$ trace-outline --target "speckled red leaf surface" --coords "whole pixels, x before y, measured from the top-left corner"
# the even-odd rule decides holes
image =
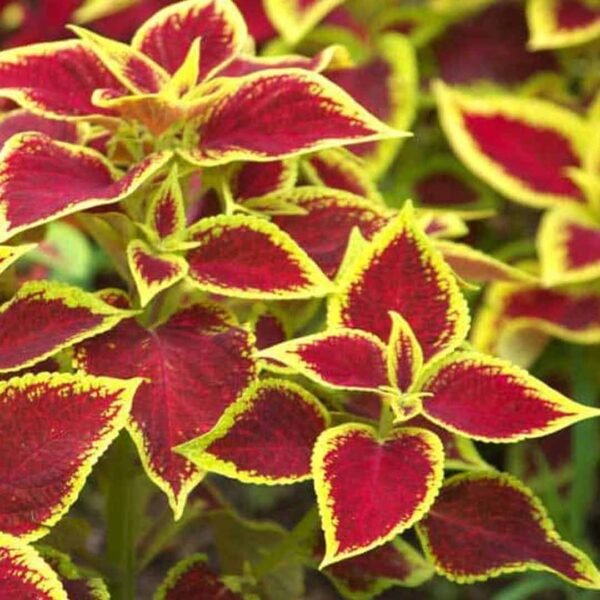
[[[35,112],[62,117],[101,115],[110,115],[110,113],[94,105],[91,101],[92,93],[97,89],[109,89],[119,93],[125,93],[125,89],[90,49],[78,40],[68,40],[63,42],[44,43],[18,48],[4,52],[0,57],[0,96],[13,100],[23,107]]]
[[[332,325],[338,324],[371,332],[387,341],[392,325],[387,311],[395,311],[407,321],[421,346],[425,359],[460,343],[466,334],[469,320],[467,307],[453,274],[415,222],[412,209],[408,207],[375,236],[369,246],[351,266],[341,275],[338,294],[332,297],[329,308],[329,320]]]
[[[443,470],[442,444],[434,434],[420,429],[397,429],[386,439],[378,439],[375,431],[369,425],[347,424],[329,429],[319,437],[313,455],[313,475],[326,546],[322,567],[359,554],[382,545],[419,520],[431,505],[441,482]]]
[[[193,598],[201,599],[242,600],[242,596],[230,590],[226,585],[208,565],[206,556],[197,554],[181,561],[171,569],[153,597],[153,600],[189,600]]]
[[[0,596],[7,599],[58,600],[71,600],[59,580],[58,576],[40,556],[34,548],[9,535],[2,533],[0,537]]]
[[[86,338],[99,334],[113,327],[122,319],[128,315],[127,311],[112,307],[91,294],[80,289],[56,282],[28,282],[23,285],[12,299],[0,307],[0,372],[6,372],[33,365],[58,351]]]
[[[600,414],[600,410],[575,403],[519,368],[506,361],[477,353],[457,352],[429,366],[420,379],[420,389],[428,394],[423,399],[423,409],[426,416],[442,426],[471,438],[499,442],[508,442],[530,437],[536,437],[556,431],[580,420]]]
[[[370,390],[388,385],[386,362],[386,347],[375,335],[358,330],[339,328],[289,341],[265,350],[260,354],[283,363],[300,373],[320,383],[334,387],[358,390]]]
[[[133,37],[132,46],[148,56],[173,75],[182,64],[194,40],[200,38],[200,80],[205,79],[235,58],[241,51],[247,41],[247,29],[243,18],[233,2],[220,0],[187,0],[164,8],[156,13],[142,25]],[[172,43],[175,38],[178,43]]]
[[[10,435],[3,435],[0,441],[1,471],[0,530],[28,540],[37,539],[47,533],[47,529],[59,520],[76,499],[94,464],[124,426],[131,406],[132,398],[139,383],[138,379],[123,380],[56,373],[26,374],[0,382],[1,431],[18,433],[19,443]]]
[[[328,413],[315,396],[293,383],[282,380],[264,379],[247,389],[239,400],[227,409],[211,432],[180,447],[176,450],[205,470],[237,479],[248,483],[271,484],[283,484],[303,481],[311,478],[311,455],[316,439],[329,423]]]
[[[172,452],[172,448],[208,432],[217,422],[226,408],[235,401],[253,379],[256,371],[251,334],[236,325],[229,313],[216,305],[197,304],[176,313],[165,323],[149,331],[132,319],[125,321],[112,331],[76,347],[76,363],[87,372],[122,377],[139,376],[147,378],[141,385],[134,400],[129,427],[148,474],[167,495],[176,516],[180,516],[188,494],[202,477],[202,472],[182,457]]]
[[[507,573],[523,571],[529,569],[551,571],[580,586],[596,588],[600,587],[600,575],[587,557],[569,544],[560,539],[541,504],[526,487],[511,476],[489,472],[474,474],[458,475],[447,481],[429,513],[417,527],[427,553],[440,573],[455,581],[468,583]]]
[[[215,89],[208,108],[200,101],[197,133],[199,140],[198,150],[180,151],[186,159],[201,166],[209,166],[237,160],[265,160],[281,158],[335,146],[364,142],[378,139],[401,137],[405,134],[388,127],[372,115],[340,88],[318,74],[300,69],[289,69],[280,71],[265,71],[238,78],[216,80]]]
[[[333,277],[338,271],[346,250],[352,229],[356,226],[365,238],[370,239],[388,220],[383,209],[364,199],[351,193],[319,187],[306,186],[297,188],[279,197],[304,210],[306,214],[292,215],[275,215],[272,221],[291,236],[311,257],[329,277]]]
[[[168,152],[151,154],[121,176],[103,156],[96,151],[78,146],[55,141],[41,133],[24,133],[12,138],[3,148],[0,154],[0,206],[2,210],[0,221],[0,239],[7,239],[19,232],[72,213],[96,206],[118,202],[131,194],[152,177],[171,158]]]
[[[309,257],[285,232],[275,225],[257,217],[243,216],[219,216],[203,219],[190,229],[191,240],[198,243],[198,247],[189,252],[187,257],[190,267],[190,278],[203,290],[240,297],[275,299],[287,299],[323,296],[331,290],[331,284],[315,263]]]

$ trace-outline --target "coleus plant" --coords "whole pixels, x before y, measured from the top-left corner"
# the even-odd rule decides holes
[[[489,215],[489,205],[444,212],[406,201],[388,207],[373,177],[386,172],[415,113],[417,79],[412,45],[392,27],[393,18],[369,21],[360,34],[366,49],[356,64],[341,46],[325,43],[310,57],[292,52],[257,56],[243,15],[231,0],[189,0],[165,5],[139,26],[131,40],[118,41],[77,25],[70,28],[76,38],[17,47],[0,53],[0,92],[7,110],[0,123],[0,264],[5,302],[0,308],[1,431],[0,596],[47,599],[134,598],[136,570],[200,515],[219,547],[225,534],[251,547],[216,564],[204,553],[181,557],[155,592],[155,598],[298,598],[300,593],[276,588],[289,564],[321,569],[345,598],[370,598],[391,586],[420,586],[436,572],[462,584],[528,569],[549,571],[580,587],[600,589],[600,575],[589,557],[560,537],[535,494],[513,476],[498,472],[479,455],[473,441],[507,443],[549,434],[600,412],[571,400],[510,362],[485,353],[483,316],[498,330],[521,317],[503,294],[502,310],[481,311],[472,344],[467,340],[471,313],[461,288],[492,280],[489,293],[553,294],[531,273],[448,238],[463,232],[463,220]],[[551,214],[544,230],[582,226],[594,237],[599,142],[582,149],[587,125],[577,116],[535,100],[482,98],[436,85],[443,128],[466,165],[513,200],[572,212]],[[61,219],[93,239],[112,264],[112,287],[88,291],[52,280],[20,282],[18,266],[43,246],[43,228]],[[292,530],[246,520],[206,483],[209,472],[252,485],[285,486],[312,481],[315,504]],[[80,568],[55,546],[54,533],[82,491],[95,468],[106,495],[108,566],[92,561]],[[265,16],[289,49],[323,19],[345,24],[336,1],[264,3]],[[132,522],[156,500],[151,485],[136,495],[127,435],[133,442],[146,476],[166,496],[172,515],[149,526],[144,556],[137,556]],[[559,275],[580,282],[598,271],[569,262],[575,235],[552,237],[561,247],[542,261],[544,283]],[[555,329],[577,329],[560,311],[549,309]],[[544,146],[554,163],[541,165],[526,153]],[[399,535],[414,527],[423,553]],[[372,98],[360,84],[367,78],[382,94]],[[513,153],[506,140],[525,145]]]

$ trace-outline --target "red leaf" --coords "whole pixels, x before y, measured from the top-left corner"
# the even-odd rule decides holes
[[[444,485],[437,500],[427,516],[417,527],[428,555],[435,564],[438,571],[454,581],[469,583],[506,573],[519,572],[529,569],[551,571],[580,586],[598,589],[600,585],[600,575],[591,562],[583,553],[561,540],[538,499],[522,484],[510,476],[490,472],[455,476]]]
[[[127,91],[100,61],[94,53],[78,40],[67,41],[47,43],[17,48],[2,53],[0,57],[0,97],[5,97],[30,110],[60,117],[103,115],[111,114],[91,103],[92,93],[98,89],[109,89],[121,94]]]
[[[355,600],[371,600],[386,590],[395,586],[406,587],[412,587],[420,585],[432,576],[434,569],[411,546],[398,537],[393,541],[361,555],[347,559],[324,569],[324,573],[332,582],[343,597]]]
[[[35,133],[25,133],[14,137],[6,143],[0,154],[0,205],[3,214],[0,220],[0,239],[7,239],[19,232],[72,213],[96,206],[115,203],[130,195],[151,178],[171,157],[170,153],[154,153],[134,166],[123,176],[119,178],[115,170],[102,155],[93,150],[74,145],[57,142],[43,134]]]
[[[443,455],[441,442],[433,433],[419,429],[401,429],[394,431],[387,440],[379,440],[371,427],[354,424],[346,424],[329,429],[319,437],[313,455],[313,475],[326,543],[326,552],[321,567],[365,552],[387,542],[419,520],[433,502],[443,476]]]
[[[301,482],[311,478],[311,455],[316,439],[329,423],[329,415],[317,398],[297,385],[283,380],[264,379],[249,388],[240,399],[226,410],[217,424],[209,433],[178,448],[178,452],[205,470],[218,473],[245,482],[271,485]]]
[[[32,547],[11,536],[1,533],[0,538],[0,597],[8,599],[57,600],[70,600],[64,588],[61,584],[56,574]]]
[[[260,355],[273,359],[291,367],[297,372],[318,382],[329,386],[357,390],[371,390],[388,385],[386,362],[386,349],[383,343],[374,335],[358,330],[340,328],[288,341],[262,351]]]
[[[230,177],[229,183],[234,199],[239,202],[253,198],[264,196],[271,193],[283,191],[293,188],[297,177],[297,163],[292,160],[285,161],[280,160],[261,163],[257,162],[244,162],[236,165]]]
[[[74,143],[78,142],[78,136],[77,127],[74,123],[63,121],[47,119],[24,110],[17,109],[9,112],[2,116],[0,123],[0,146],[2,145],[14,135],[18,133],[29,132],[37,132],[42,133],[56,140],[65,142]]]
[[[199,600],[209,600],[213,599],[224,600],[242,600],[242,596],[230,590],[214,572],[206,564],[207,560],[204,555],[196,554],[181,561],[170,570],[165,579],[156,592],[153,600],[189,600],[193,598]]]
[[[600,221],[596,216],[593,211],[578,207],[560,207],[546,213],[543,217],[538,231],[537,244],[540,258],[543,282],[550,286],[563,283],[570,283],[594,279],[600,275]]]
[[[226,2],[210,0],[189,0],[168,6],[157,12],[143,24],[133,37],[132,46],[147,55],[173,75],[183,63],[191,46],[196,39],[200,39],[200,81],[209,78],[217,71],[225,66],[240,53],[247,41],[247,32],[244,20],[233,2]]]
[[[556,69],[557,64],[553,55],[548,52],[530,52],[527,47],[529,32],[526,24],[524,6],[517,3],[504,2],[491,4],[475,14],[452,24],[432,45],[439,66],[441,78],[450,84],[467,84],[488,80],[507,85],[518,84],[540,71]]]
[[[556,431],[582,419],[600,415],[600,410],[575,403],[519,368],[506,361],[473,352],[457,352],[429,366],[421,376],[419,389],[428,394],[422,400],[424,413],[429,419],[450,430],[472,438],[486,441],[509,442],[530,437],[537,437]]]
[[[395,311],[407,321],[421,346],[426,361],[438,353],[456,346],[464,339],[468,328],[468,310],[453,274],[422,231],[416,226],[412,209],[407,206],[402,213],[377,234],[369,245],[352,265],[341,274],[339,289],[339,294],[332,297],[329,308],[329,321],[331,325],[340,325],[372,332],[387,342],[392,324],[387,312]]]
[[[439,83],[435,88],[442,126],[455,152],[476,174],[503,194],[519,202],[537,207],[583,201],[582,193],[569,177],[569,169],[580,166],[582,145],[586,134],[585,124],[577,115],[552,103],[532,98],[504,95],[482,97],[450,89]]]
[[[26,282],[11,300],[0,308],[0,373],[31,366],[59,351],[87,338],[109,330],[131,313],[108,305],[93,295],[77,288],[56,282]]]
[[[93,576],[86,572],[82,572],[71,560],[69,556],[44,545],[42,549],[42,556],[47,562],[52,569],[56,572],[69,600],[107,600],[110,598],[108,590],[102,579]]]
[[[75,501],[94,464],[124,426],[139,379],[124,381],[107,378],[55,373],[43,373],[34,375],[30,374],[0,382],[0,399],[2,406],[0,413],[0,431],[15,433],[0,437],[0,459],[2,493],[0,497],[0,530],[30,540],[38,539],[47,533],[47,528],[57,522]]]
[[[374,117],[342,90],[318,74],[300,69],[291,69],[283,71],[264,71],[240,78],[220,79],[212,96],[200,101],[198,108],[198,150],[179,151],[188,160],[201,166],[209,166],[237,160],[262,160],[277,159],[330,147],[385,138],[400,137],[404,134],[388,127]]]
[[[208,432],[217,422],[227,407],[237,399],[256,374],[251,334],[234,324],[230,314],[216,305],[198,304],[178,312],[162,325],[150,330],[143,329],[135,320],[125,321],[107,334],[95,338],[77,347],[75,357],[77,364],[87,372],[109,374],[120,377],[140,376],[148,379],[141,384],[134,401],[129,427],[148,475],[167,495],[176,517],[181,516],[187,496],[203,475],[193,464],[172,452],[172,448]]]
[[[297,188],[278,196],[286,201],[300,208],[305,213],[297,215],[275,215],[271,220],[295,240],[321,268],[328,277],[334,277],[342,262],[353,228],[357,227],[365,238],[369,239],[388,221],[384,210],[361,198],[352,194],[335,190],[329,190],[323,187],[307,187]]]
[[[316,265],[288,235],[273,224],[255,217],[222,215],[216,217],[201,219],[189,232],[192,240],[198,243],[198,247],[188,253],[187,257],[190,267],[190,277],[201,289],[215,293],[240,297],[274,299],[286,299],[322,296],[330,292],[331,284]]]
[[[153,251],[146,243],[140,240],[132,240],[128,246],[127,251],[128,263],[139,294],[141,307],[145,306],[160,292],[169,288],[185,277],[189,268],[184,258],[173,254]]]

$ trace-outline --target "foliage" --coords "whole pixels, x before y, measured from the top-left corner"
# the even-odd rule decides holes
[[[215,598],[280,600],[306,597],[305,572],[322,573],[341,597],[366,600],[394,587],[436,586],[434,573],[464,585],[527,570],[548,572],[578,588],[600,589],[600,578],[582,523],[593,496],[600,444],[595,418],[600,334],[600,132],[600,8],[584,0],[369,2],[362,0],[184,0],[59,0],[52,2],[1,2],[0,118],[0,374],[0,487],[0,596],[62,600],[133,599],[140,578],[142,593],[160,599]],[[539,438],[555,439],[574,424],[572,449],[560,471]],[[162,582],[146,589],[145,568],[159,569]],[[575,510],[569,527],[560,506],[565,493]],[[291,508],[283,515],[276,512],[282,498]]]

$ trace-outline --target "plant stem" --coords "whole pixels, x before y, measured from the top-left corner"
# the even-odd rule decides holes
[[[110,583],[111,599],[116,600],[135,600],[136,586],[136,578],[135,535],[137,528],[137,520],[136,516],[140,507],[136,506],[135,483],[133,469],[133,461],[130,443],[125,432],[122,432],[111,447],[110,464],[108,470],[108,482],[106,497],[106,557],[109,563],[115,570],[115,576]]]
[[[600,439],[598,433],[598,424],[591,419],[577,424],[573,427],[572,440],[572,453],[575,470],[571,488],[569,501],[571,521],[571,535],[575,541],[584,546],[588,544],[585,521],[596,491],[597,479],[598,456],[600,448]],[[593,373],[588,362],[586,348],[579,346],[574,346],[571,350],[571,365],[573,392],[574,399],[583,404],[590,405],[594,404],[595,391]]]

